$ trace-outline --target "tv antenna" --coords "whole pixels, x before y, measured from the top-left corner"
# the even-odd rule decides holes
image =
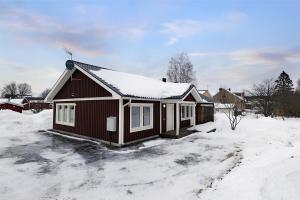
[[[66,48],[64,48],[65,52],[69,55],[70,55],[70,60],[72,60],[72,52],[70,51]]]

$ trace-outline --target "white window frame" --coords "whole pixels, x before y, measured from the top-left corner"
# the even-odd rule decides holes
[[[194,115],[193,108],[194,105],[190,104],[182,104],[180,105],[181,121],[192,119]],[[184,109],[184,113],[182,116],[182,107],[186,107]],[[187,116],[187,113],[189,113],[189,116]]]
[[[153,129],[153,104],[151,103],[131,103],[130,106],[130,131],[131,133],[134,132],[146,130],[151,129]],[[132,127],[132,107],[140,107],[140,126],[138,127]],[[146,126],[143,126],[143,107],[150,107],[150,125]]]
[[[56,106],[56,121],[55,119],[56,124],[59,124],[69,126],[75,126],[76,114],[76,104],[74,103],[57,103]],[[74,106],[74,119],[72,123],[70,121],[70,110],[71,106]],[[67,106],[68,107],[66,111],[67,113],[67,121],[63,121],[64,111],[64,106]],[[62,113],[60,117],[60,122],[58,119],[58,110],[59,112],[58,107],[61,106],[62,106]]]

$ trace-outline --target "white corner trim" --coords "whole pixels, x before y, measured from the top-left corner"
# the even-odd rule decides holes
[[[180,122],[180,118],[179,120],[180,116],[179,112],[181,112],[180,108],[179,103],[176,103],[176,127],[175,132],[176,130],[176,135],[179,136]]]
[[[119,145],[123,145],[124,143],[124,112],[123,99],[119,99],[119,134],[118,143]]]

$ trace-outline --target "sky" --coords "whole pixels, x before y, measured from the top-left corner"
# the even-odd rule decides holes
[[[213,93],[217,92],[219,87],[230,88],[234,91],[251,89],[252,85],[270,78],[276,79],[283,69],[289,74],[295,85],[300,76],[300,0],[223,0],[144,0],[118,0],[114,1],[70,0],[29,0],[25,1],[0,0],[0,88],[11,81],[24,82],[31,84],[35,96],[46,88],[51,88],[65,69],[65,61],[70,58],[63,49],[69,49],[73,54],[73,59],[79,61],[110,68],[121,71],[139,74],[158,79],[165,77],[169,61],[171,57],[183,52],[188,54],[194,66],[197,88],[202,89],[208,89]]]

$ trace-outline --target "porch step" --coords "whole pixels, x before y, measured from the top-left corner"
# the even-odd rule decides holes
[[[194,130],[180,129],[180,131],[179,136],[178,134],[177,136],[175,131],[170,131],[163,133],[160,134],[160,137],[165,138],[177,139],[180,138],[187,136],[193,133],[194,133],[199,131]]]

